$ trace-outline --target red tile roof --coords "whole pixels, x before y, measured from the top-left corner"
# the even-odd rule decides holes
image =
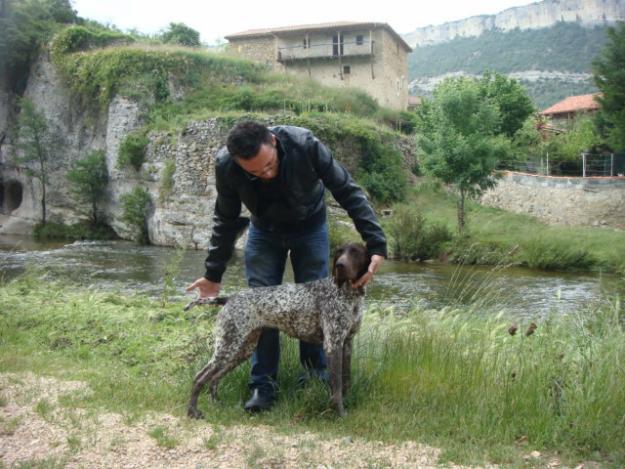
[[[599,93],[591,94],[575,96],[570,96],[546,109],[541,112],[542,115],[550,115],[572,113],[586,111],[598,110],[600,108],[600,104],[595,99],[595,97],[600,96],[600,92]]]
[[[271,36],[283,33],[301,32],[343,28],[345,29],[368,28],[374,29],[381,27],[387,29],[391,34],[409,53],[413,50],[396,31],[386,23],[366,22],[330,22],[326,23],[299,25],[295,25],[283,27],[256,29],[247,30],[229,35],[224,38],[228,40],[235,39],[245,39],[255,37]]]

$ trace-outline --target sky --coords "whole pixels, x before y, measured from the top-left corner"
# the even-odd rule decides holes
[[[498,13],[508,8],[535,3],[531,0],[444,0],[407,2],[403,0],[359,1],[315,0],[311,1],[275,0],[264,2],[256,0],[176,0],[172,1],[146,0],[72,0],[72,4],[80,16],[116,26],[124,30],[135,29],[143,33],[154,34],[167,27],[170,22],[183,23],[200,32],[201,40],[211,45],[225,36],[248,29],[267,28],[294,25],[342,21],[365,21],[387,23],[400,34],[408,33],[421,26],[433,25],[477,15]]]

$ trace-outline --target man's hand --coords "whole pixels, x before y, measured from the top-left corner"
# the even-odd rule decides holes
[[[370,264],[367,271],[364,275],[354,282],[352,282],[352,288],[358,288],[367,284],[371,280],[381,264],[382,264],[385,258],[379,255],[372,255]]]
[[[212,298],[217,296],[220,290],[221,283],[213,282],[203,277],[198,279],[186,288],[186,292],[190,292],[196,289],[199,291],[199,298]]]

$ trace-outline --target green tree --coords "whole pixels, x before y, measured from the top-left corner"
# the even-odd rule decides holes
[[[483,96],[479,82],[475,79],[463,78],[447,79],[436,88],[433,101],[428,107],[428,112],[422,116],[422,133],[419,140],[419,145],[423,153],[422,164],[425,172],[455,187],[459,195],[457,212],[459,233],[463,234],[466,222],[465,209],[465,200],[467,196],[475,196],[494,186],[496,182],[494,170],[498,162],[509,153],[509,141],[502,135],[496,135],[502,123],[498,107],[494,101]]]
[[[74,194],[82,201],[89,204],[91,212],[90,217],[91,224],[95,227],[98,223],[98,203],[102,200],[106,193],[106,189],[108,182],[108,174],[105,155],[103,151],[99,150],[90,153],[83,159],[77,160],[73,165],[72,169],[68,172],[67,177],[73,187]]]
[[[200,46],[200,36],[199,32],[187,26],[183,23],[175,23],[171,22],[168,29],[161,34],[161,40],[166,43],[178,44],[191,47],[196,47]]]
[[[501,117],[499,128],[497,132],[504,134],[511,139],[517,131],[522,128],[523,124],[526,120],[535,110],[531,100],[522,86],[516,81],[498,73],[486,72],[480,80],[483,95],[497,104]]]
[[[31,100],[24,98],[19,101],[20,107],[20,113],[18,117],[17,130],[17,140],[16,147],[21,153],[16,159],[18,163],[25,164],[26,171],[28,175],[40,181],[42,190],[41,201],[42,221],[42,225],[46,225],[46,193],[48,178],[48,163],[50,156],[50,150],[53,146],[53,141],[47,120],[44,115],[37,110]]]
[[[30,66],[39,53],[41,45],[49,41],[60,24],[76,22],[78,19],[68,0],[3,0],[0,4],[0,70],[4,71],[8,82],[16,94],[21,94],[25,88]]]
[[[602,106],[601,113],[601,120],[604,126],[603,130],[607,139],[608,144],[615,150],[625,150],[625,72],[625,23],[621,23],[616,27],[608,29],[608,41],[600,56],[593,62],[594,79],[597,86],[604,95],[598,99]]]
[[[121,196],[121,200],[123,211],[122,220],[133,228],[135,241],[142,244],[149,244],[149,239],[147,225],[147,218],[150,205],[150,197],[147,191],[142,187],[135,187],[132,191]]]

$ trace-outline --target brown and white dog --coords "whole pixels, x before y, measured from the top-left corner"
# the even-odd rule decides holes
[[[245,289],[227,298],[203,299],[189,304],[185,310],[196,304],[225,304],[218,314],[215,329],[215,343],[213,355],[208,364],[196,374],[188,407],[188,415],[193,418],[201,418],[202,414],[197,408],[198,397],[204,386],[208,384],[212,398],[216,398],[218,384],[223,376],[247,359],[255,349],[262,329],[266,327],[277,328],[292,337],[312,343],[322,344],[328,360],[332,400],[338,414],[345,416],[343,397],[350,385],[352,341],[362,322],[364,288],[353,288],[352,283],[366,273],[370,262],[370,256],[363,244],[350,243],[336,249],[332,269],[332,277],[307,283]]]

